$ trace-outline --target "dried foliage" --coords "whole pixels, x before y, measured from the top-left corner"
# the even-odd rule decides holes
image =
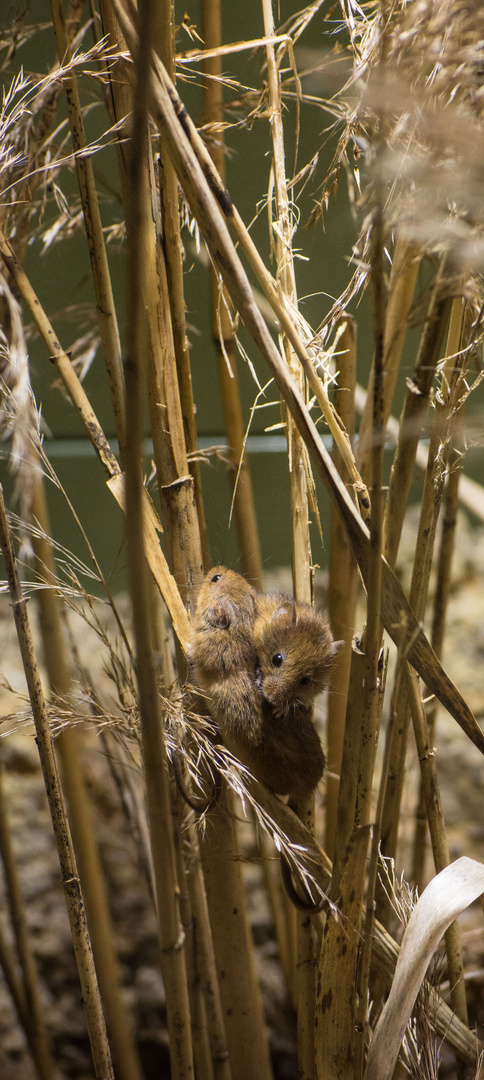
[[[1,677],[15,705],[2,736],[35,722],[66,890],[76,882],[68,901],[97,1077],[114,1075],[100,1005],[102,997],[119,1080],[141,1080],[142,1072],[122,1001],[102,980],[119,985],[114,945],[78,750],[88,729],[95,728],[132,810],[158,918],[172,1077],[269,1080],[271,1069],[238,855],[237,814],[255,823],[254,848],[265,833],[309,897],[324,901],[323,914],[301,915],[297,936],[263,844],[262,864],[287,990],[298,1011],[298,1076],[358,1080],[391,1074],[397,1055],[414,1078],[439,1077],[441,1039],[479,1076],[481,1045],[469,1018],[459,929],[450,920],[478,894],[483,866],[465,857],[462,881],[453,874],[433,748],[439,740],[419,687],[416,671],[482,754],[484,736],[468,702],[441,665],[446,603],[436,598],[431,642],[425,634],[432,568],[437,561],[441,594],[450,595],[453,521],[466,448],[479,442],[483,425],[464,416],[479,394],[483,309],[484,12],[478,0],[341,0],[340,9],[316,0],[277,27],[267,0],[251,40],[221,43],[216,4],[204,0],[203,29],[167,2],[135,12],[128,0],[98,0],[82,27],[78,3],[51,0],[52,22],[30,27],[26,11],[0,34],[9,80],[0,112],[0,434],[20,495],[20,514],[0,515],[1,543],[30,692],[28,700]],[[340,516],[332,535],[332,609],[344,608],[344,648],[331,686],[345,734],[329,732],[326,842],[334,854],[334,872],[323,848],[320,803],[288,808],[226,750],[186,665],[195,592],[210,562],[200,473],[214,459],[229,466],[242,567],[260,583],[263,562],[249,478],[248,437],[260,410],[270,409],[265,430],[286,434],[294,594],[311,601],[315,576],[309,518],[325,537],[312,470],[317,470]],[[131,619],[127,620],[89,542],[90,522],[75,513],[76,492],[62,485],[45,452],[43,426],[32,392],[28,345],[37,333],[56,368],[56,387],[73,403],[126,520]],[[194,275],[212,273],[212,326],[223,384],[226,445],[198,448],[184,294],[187,250]],[[304,258],[306,230],[331,220],[343,170],[358,234],[345,287],[315,329],[298,300],[298,259]],[[61,314],[76,340],[60,342],[26,271],[33,258],[71,252],[84,236],[95,303],[74,302]],[[224,186],[225,138],[241,139],[248,173],[256,126],[266,124],[274,155],[266,190],[254,195],[252,219],[268,218],[270,270]],[[422,773],[412,869],[396,879],[395,862],[405,825],[401,791],[412,730]],[[20,977],[0,932],[0,962],[40,1077],[50,1080],[53,1066],[30,1032],[37,1022],[28,1000],[33,974]],[[408,595],[394,571],[416,462],[426,470]],[[60,543],[45,511],[45,484],[55,484],[89,552],[85,563]],[[373,313],[374,361],[363,391],[351,303],[366,286]],[[449,907],[445,884],[418,948],[410,942],[430,893],[418,900],[427,825],[436,875],[428,888],[433,896],[452,875],[457,897]],[[92,367],[105,362],[119,461],[82,384]],[[426,962],[445,928],[451,1008],[425,978]],[[49,75],[25,74],[20,65],[23,47],[54,28]],[[39,604],[49,693],[45,702],[25,608],[27,596]],[[79,879],[67,827],[56,821],[54,738],[62,766],[79,865]],[[225,794],[195,819],[174,787],[173,761],[192,790]],[[97,670],[88,670],[73,632],[65,633],[65,612],[82,620],[96,640]],[[385,631],[399,651],[389,710],[385,703]],[[393,1012],[391,1062],[384,1029],[405,964],[414,977]],[[239,406],[234,375],[245,364],[254,386],[252,406]],[[128,300],[111,281],[114,248],[128,266]],[[407,328],[420,335],[411,378],[401,357]],[[203,113],[198,130],[181,99],[204,89]],[[152,475],[142,481],[144,423],[153,441]],[[446,492],[446,527],[438,560],[434,550],[439,511]],[[316,107],[328,128],[306,140],[307,117]],[[383,473],[385,431],[396,441],[390,478]],[[100,986],[92,962],[79,880],[85,893]],[[366,589],[365,615],[355,614],[358,568]],[[357,447],[353,411],[340,406],[343,391],[362,413]],[[477,484],[465,498],[483,518],[483,491]],[[400,425],[392,417],[394,389],[405,398]],[[407,928],[401,954],[392,933],[395,919]],[[321,53],[310,48],[314,26],[325,32]],[[319,436],[328,430],[335,445],[334,463]],[[106,181],[101,163],[116,150],[116,163]],[[390,991],[390,1008],[375,1022]],[[377,754],[382,723],[386,749]]]

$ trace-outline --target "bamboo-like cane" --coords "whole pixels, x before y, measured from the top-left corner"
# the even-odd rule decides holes
[[[129,577],[136,656],[143,757],[159,926],[162,970],[166,993],[171,1069],[174,1080],[190,1080],[193,1076],[193,1060],[184,940],[177,904],[176,868],[169,793],[169,781],[160,705],[150,629],[150,610],[143,528],[143,492],[141,471],[142,421],[142,392],[148,364],[142,306],[144,295],[144,244],[148,227],[146,201],[142,187],[146,144],[150,38],[152,9],[149,2],[143,7],[136,63],[136,82],[133,103],[133,125],[129,157],[129,190],[127,232],[129,249],[128,268],[128,326],[126,372],[127,407],[126,482],[126,509]]]
[[[449,852],[439,788],[434,749],[430,746],[425,708],[420,695],[416,673],[407,665],[407,681],[409,696],[409,702],[420,766],[435,867],[437,873],[449,864],[450,860]],[[459,923],[455,922],[448,927],[445,937],[452,1006],[456,1015],[463,1023],[467,1023],[467,1007]]]
[[[331,858],[334,851],[334,840],[338,807],[338,798],[351,661],[351,641],[353,634],[357,576],[357,570],[344,526],[337,512],[332,506],[330,528],[328,608],[333,635],[336,640],[344,640],[345,644],[332,665],[329,683],[327,737],[327,768],[326,791],[325,847]],[[345,318],[345,328],[339,341],[337,391],[335,401],[337,410],[345,429],[351,438],[354,432],[354,393],[356,373],[356,325],[354,320]],[[348,475],[343,465],[339,452],[335,446],[332,457],[342,478],[348,483]]]
[[[458,459],[462,460],[457,450],[449,455],[447,464],[449,469],[445,496],[445,509],[443,517],[435,590],[432,627],[432,646],[440,659],[442,655],[446,618],[451,585],[451,568],[454,549],[459,497],[459,483],[461,472]],[[415,816],[415,829],[413,845],[412,870],[412,878],[421,893],[423,889],[423,881],[427,833],[427,821],[423,788],[421,783],[419,798]],[[429,738],[433,746],[437,709],[437,702],[429,706],[428,718]]]
[[[197,962],[204,991],[205,1007],[212,1057],[214,1080],[231,1080],[232,1072],[228,1053],[223,1011],[222,1010],[219,986],[217,980],[217,973],[204,878],[201,867],[198,833],[191,823],[188,828],[190,842],[192,850],[191,863],[188,869],[188,882],[195,925]]]
[[[455,391],[449,394],[449,388],[455,384],[461,364],[456,365],[455,359],[460,347],[461,323],[463,309],[461,299],[456,299],[453,303],[446,350],[449,359],[443,370],[441,400],[436,402],[421,508],[410,591],[410,604],[418,619],[423,620],[425,613],[435,533],[445,476],[444,446],[448,436],[448,428],[455,405]],[[382,820],[382,852],[389,857],[395,857],[403,782],[409,717],[407,699],[408,686],[406,680],[402,680],[394,710],[400,721],[393,741],[389,779]],[[389,902],[382,888],[378,897],[378,909],[381,918],[385,923],[389,912]]]
[[[37,742],[59,858],[64,891],[83,997],[84,1006],[96,1077],[102,1080],[113,1077],[112,1064],[84,907],[63,795],[59,780],[46,707],[26,606],[21,590],[16,563],[11,541],[2,489],[0,485],[0,544],[6,567],[20,649],[35,723]]]
[[[41,1080],[54,1080],[54,1071],[49,1038],[43,1015],[37,968],[30,941],[24,902],[19,880],[13,848],[3,784],[4,767],[0,765],[0,852],[10,912],[11,921],[23,978],[23,990],[25,997],[26,1016],[23,1024],[38,1074]],[[23,1013],[23,1008],[19,1013],[20,1018]]]
[[[212,334],[216,350],[226,435],[232,471],[231,482],[237,484],[233,503],[236,527],[243,571],[256,588],[262,589],[262,562],[253,496],[249,462],[246,449],[236,361],[235,335],[228,307],[230,299],[221,285],[215,269],[210,267],[210,281]],[[212,55],[204,61],[203,69],[208,78],[203,80],[202,96],[203,124],[216,124],[217,134],[210,142],[210,153],[223,183],[225,176],[225,150],[223,128],[223,89],[221,80],[222,60],[221,55]],[[222,44],[220,0],[201,0],[201,32],[206,50],[216,50]]]
[[[436,277],[418,353],[414,378],[408,388],[400,422],[400,436],[392,467],[387,501],[385,511],[384,531],[385,535],[384,553],[391,566],[395,565],[412,476],[417,446],[420,436],[423,416],[426,409],[433,379],[452,303],[447,286],[446,275],[449,271],[448,260],[443,259]]]
[[[200,852],[212,928],[213,942],[229,1052],[232,1080],[245,1080],[249,1077],[255,1077],[259,1080],[270,1080],[271,1068],[259,985],[256,978],[250,929],[246,910],[236,834],[233,828],[234,800],[229,789],[228,808],[218,804],[210,813],[210,824],[200,844]],[[221,888],[222,875],[226,879]]]
[[[113,931],[100,856],[94,832],[90,799],[85,781],[83,762],[84,741],[81,729],[73,727],[60,735],[56,744],[69,813],[70,823],[86,909],[96,968],[116,1072],[121,1080],[141,1080],[142,1070],[134,1040],[132,1026],[121,991],[121,976],[113,936]],[[44,659],[51,691],[68,701],[72,691],[72,680],[62,620],[60,593],[56,589],[57,579],[51,544],[48,538],[51,534],[42,476],[35,481],[32,497],[32,517],[41,527],[32,534],[36,577],[48,587],[37,592]]]
[[[297,295],[292,247],[293,226],[291,220],[287,190],[280,79],[273,42],[268,40],[266,47],[267,74],[272,144],[275,219],[272,226],[274,232],[277,270],[276,276],[283,296],[288,298],[291,308],[297,310]],[[284,407],[289,474],[292,550],[292,572],[294,596],[307,603],[311,603],[311,549],[309,532],[308,487],[312,482],[306,447],[292,417]],[[296,980],[297,1000],[298,1080],[311,1080],[314,1068],[315,974],[315,944],[312,926],[308,918],[297,913],[297,957]],[[287,337],[283,336],[281,342],[283,357],[302,396],[305,392],[303,371]],[[314,794],[296,807],[298,812],[310,831],[314,831]],[[264,32],[268,39],[274,38],[275,34],[271,0],[262,0]]]
[[[384,396],[384,424],[385,428],[390,413],[413,296],[418,273],[419,255],[417,248],[397,236],[394,250],[392,268],[390,277],[388,301],[385,319],[383,357],[383,366],[385,377],[383,390]],[[372,412],[371,408],[374,380],[374,370],[372,366],[368,383],[366,402],[360,421],[357,456],[358,466],[363,477],[368,480],[371,457],[372,433]]]
[[[117,435],[121,448],[125,441],[125,394],[119,334],[95,182],[91,155],[85,153],[86,139],[76,75],[69,75],[65,83],[67,107],[73,143],[75,161],[84,217],[93,280],[96,296],[96,310],[109,382]],[[62,0],[51,0],[51,10],[60,64],[70,58],[70,46],[65,24],[65,18]]]

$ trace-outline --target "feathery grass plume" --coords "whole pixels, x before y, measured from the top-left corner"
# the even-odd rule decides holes
[[[20,307],[4,277],[0,273],[0,440],[11,439],[10,464],[12,470],[16,475],[16,497],[20,499],[21,517],[27,522],[30,517],[30,506],[35,473],[35,448],[40,446],[40,417],[36,407],[31,387],[27,349]]]

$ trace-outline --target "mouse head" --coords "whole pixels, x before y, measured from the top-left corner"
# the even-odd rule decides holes
[[[223,566],[215,566],[207,573],[199,593],[197,604],[197,611],[203,615],[203,620],[211,625],[225,629],[236,622],[241,623],[251,622],[254,618],[255,608],[255,590],[243,577],[234,571]]]
[[[258,663],[257,682],[260,692],[271,705],[275,715],[282,718],[299,709],[309,709],[327,681],[330,666],[342,643],[334,642],[328,622],[323,616],[310,607],[288,599],[275,608],[270,618],[258,620],[255,634]]]

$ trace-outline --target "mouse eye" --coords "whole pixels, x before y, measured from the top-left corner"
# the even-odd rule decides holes
[[[300,679],[300,686],[304,686],[310,683],[311,679],[311,675],[306,675]]]
[[[277,652],[272,658],[271,662],[273,666],[278,668],[282,665],[283,659],[282,654],[278,653]]]
[[[222,578],[222,574],[216,574],[211,578],[211,582],[215,582]]]

